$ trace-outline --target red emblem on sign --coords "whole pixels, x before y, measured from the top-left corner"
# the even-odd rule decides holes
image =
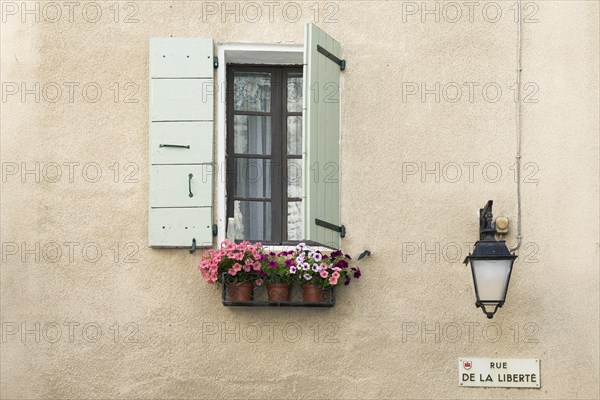
[[[470,369],[472,365],[471,361],[464,361],[463,364],[464,369],[468,370]]]

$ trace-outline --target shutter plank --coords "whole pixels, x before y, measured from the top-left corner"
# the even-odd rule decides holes
[[[153,208],[190,207],[212,206],[212,186],[213,180],[212,171],[212,167],[207,165],[151,165],[151,172],[152,179],[150,183],[150,202]],[[193,196],[189,197],[190,188]],[[191,180],[188,174],[192,174]]]
[[[317,139],[318,143],[317,152],[318,183],[315,187],[316,197],[316,218],[329,222],[326,215],[326,201],[325,196],[327,187],[326,182],[326,176],[325,163],[327,159],[328,150],[326,146],[326,134],[327,106],[324,101],[325,93],[324,88],[325,84],[324,80],[327,76],[327,63],[330,61],[317,52],[315,56],[316,60],[317,70],[315,83],[318,88],[318,96],[316,104],[318,112],[317,131]],[[329,229],[317,225],[317,238],[320,243],[327,245],[330,241]],[[317,43],[327,46],[325,33],[317,29],[316,34],[317,38]]]
[[[160,247],[190,247],[194,238],[196,242],[197,247],[208,247],[212,246],[212,230],[211,226],[212,216],[212,208],[208,207],[200,208],[158,208],[150,210],[150,216],[149,239],[151,246]]]
[[[213,79],[152,79],[151,86],[151,121],[209,121],[213,120]]]
[[[213,78],[213,45],[212,40],[200,38],[152,38],[150,42],[150,78]]]
[[[321,57],[327,61],[327,77],[337,77],[337,81],[329,81],[325,82],[324,87],[325,96],[323,100],[327,111],[327,117],[325,122],[326,142],[325,147],[327,150],[327,161],[324,167],[324,171],[328,175],[324,178],[325,194],[325,209],[326,221],[336,221],[335,225],[341,225],[339,211],[339,182],[340,159],[339,154],[340,150],[339,141],[340,127],[339,123],[340,119],[340,110],[339,97],[336,93],[339,86],[339,82],[340,70],[338,65],[325,57]],[[339,247],[340,237],[339,233],[331,230],[327,230],[327,239],[331,247]],[[333,54],[340,54],[338,43],[330,37],[327,37],[327,46]]]
[[[150,127],[150,160],[152,165],[165,164],[187,164],[212,163],[213,157],[213,121],[203,121],[201,122],[151,122]],[[161,147],[161,145],[176,145],[189,146],[189,148],[181,148],[165,146]]]

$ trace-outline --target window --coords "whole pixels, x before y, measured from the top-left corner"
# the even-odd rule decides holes
[[[218,46],[217,56],[212,38],[151,38],[149,52],[149,204],[148,240],[151,247],[186,247],[193,251],[196,247],[210,247],[226,237],[229,217],[236,222],[230,230],[238,238],[274,244],[285,244],[300,241],[338,249],[345,232],[340,213],[340,155],[341,121],[340,92],[341,72],[347,65],[341,57],[341,45],[312,23],[306,23],[304,45],[225,43]],[[217,102],[215,115],[214,87],[228,87],[227,102]]]
[[[227,216],[235,220],[235,240],[247,240],[273,244],[293,243],[302,240],[303,223],[302,208],[302,66],[256,66],[232,65],[227,68]]]

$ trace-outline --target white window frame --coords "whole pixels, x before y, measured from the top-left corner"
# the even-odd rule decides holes
[[[224,43],[217,46],[217,51],[219,63],[217,74],[218,89],[217,114],[217,142],[216,146],[218,173],[216,185],[216,206],[218,232],[217,239],[220,244],[226,237],[227,211],[226,176],[226,147],[227,127],[226,122],[227,107],[225,95],[226,91],[226,69],[228,63],[249,64],[303,65],[304,44],[265,44],[243,43]],[[268,246],[268,249],[277,250],[289,247],[290,246]]]

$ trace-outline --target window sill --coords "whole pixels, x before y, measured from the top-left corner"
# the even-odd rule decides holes
[[[293,250],[296,246],[297,245],[264,245],[263,247],[266,251],[273,252],[277,252]],[[315,251],[319,251],[322,253],[327,254],[333,251],[335,251],[330,248],[329,248],[322,246],[308,246],[311,250]]]

